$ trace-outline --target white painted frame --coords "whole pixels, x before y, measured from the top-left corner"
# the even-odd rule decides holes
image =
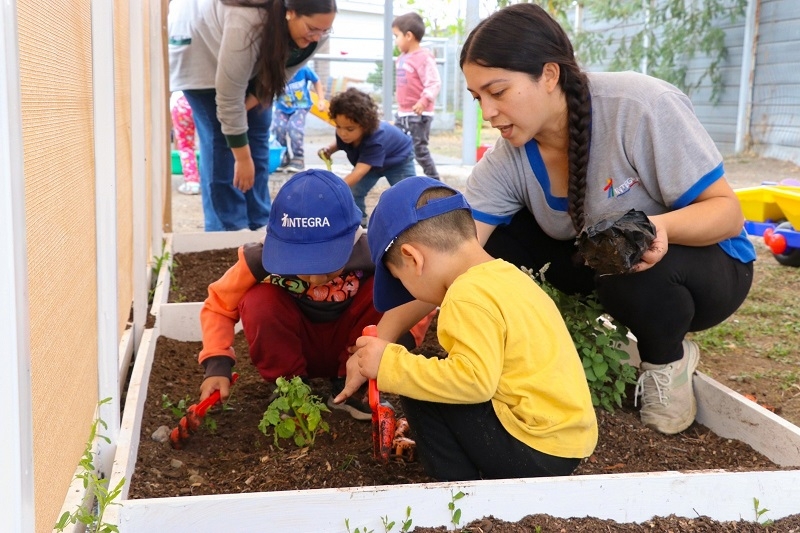
[[[0,274],[0,296],[3,302],[3,317],[0,321],[0,336],[4,345],[0,353],[0,366],[5,369],[4,383],[0,390],[0,399],[4,412],[4,429],[11,433],[0,441],[0,530],[24,533],[33,532],[35,523],[33,466],[33,438],[30,355],[30,321],[28,295],[23,154],[17,15],[16,2],[1,2],[0,7]]]
[[[382,531],[382,516],[397,521],[403,519],[408,506],[415,526],[433,527],[450,525],[449,505],[455,492],[462,491],[467,495],[455,504],[462,512],[461,525],[489,515],[512,522],[530,514],[541,513],[564,518],[588,516],[625,522],[640,522],[655,516],[679,515],[689,518],[704,515],[716,520],[756,520],[753,498],[770,511],[759,519],[776,519],[800,513],[800,470],[731,473],[726,471],[672,472],[573,476],[566,477],[345,488],[129,500],[127,483],[119,506],[114,506],[109,517],[123,533],[149,532],[155,527],[168,531],[192,533],[230,529],[238,532],[283,532],[312,531],[321,533],[345,531],[345,518],[352,528]],[[800,429],[700,372],[693,378],[698,407],[697,420],[723,438],[739,439],[781,466],[800,468]],[[155,329],[147,331],[140,346],[129,389],[111,482],[113,486],[123,477],[129,481],[134,473],[143,409],[157,337],[186,338],[187,324],[198,321],[197,304],[166,304],[168,275]],[[241,232],[213,234],[179,234],[168,236],[167,242],[173,252],[200,250],[205,241],[209,250],[234,247],[256,239]],[[659,498],[642,498],[641,494],[660,494]],[[172,320],[163,320],[167,313],[175,313]]]

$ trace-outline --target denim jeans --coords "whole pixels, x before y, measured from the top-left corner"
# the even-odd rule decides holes
[[[381,177],[385,177],[390,185],[394,185],[404,178],[416,175],[414,163],[414,156],[412,152],[408,157],[405,162],[397,165],[379,170],[372,169],[357,183],[350,187],[356,204],[362,212],[362,226],[366,227],[367,223],[366,204],[365,200],[367,195]]]
[[[272,112],[270,107],[256,106],[247,113],[250,148],[255,167],[255,181],[253,187],[244,194],[233,185],[234,167],[234,158],[223,134],[216,114],[215,89],[187,90],[183,92],[191,106],[199,139],[200,153],[200,178],[205,231],[234,231],[244,229],[254,230],[267,225],[271,207],[268,182],[269,174],[269,131]]]

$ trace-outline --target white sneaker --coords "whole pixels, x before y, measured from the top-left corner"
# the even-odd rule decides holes
[[[699,363],[699,347],[692,341],[683,339],[683,358],[670,364],[658,365],[643,362],[640,368],[641,372],[635,390],[635,406],[637,398],[642,397],[640,417],[643,424],[647,427],[665,434],[676,434],[688,428],[694,421],[696,414],[696,403],[692,383],[692,377]]]
[[[185,182],[178,186],[178,192],[187,195],[196,195],[200,194],[200,184],[197,182]]]

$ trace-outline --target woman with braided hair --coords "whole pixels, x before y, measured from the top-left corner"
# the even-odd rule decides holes
[[[755,252],[743,229],[744,218],[737,198],[725,179],[722,156],[694,114],[689,98],[671,84],[636,72],[588,73],[581,71],[566,33],[552,17],[534,3],[508,6],[480,22],[465,41],[459,61],[470,93],[480,104],[484,116],[503,136],[471,172],[465,194],[473,210],[479,237],[489,254],[537,271],[549,263],[545,278],[567,294],[587,294],[595,290],[606,311],[629,328],[636,337],[642,362],[636,394],[641,397],[641,419],[646,426],[666,434],[679,433],[691,425],[697,412],[691,377],[699,362],[699,349],[685,334],[715,326],[731,315],[745,299],[751,285]],[[644,213],[655,231],[652,243],[626,274],[601,275],[587,265],[575,245],[577,236],[588,222],[609,219],[633,209]]]

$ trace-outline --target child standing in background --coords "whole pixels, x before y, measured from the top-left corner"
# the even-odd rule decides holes
[[[181,90],[171,93],[170,105],[176,148],[179,152],[184,181],[178,188],[178,192],[189,195],[196,195],[200,193],[200,186],[195,149],[195,126],[191,108]]]
[[[391,186],[407,177],[415,175],[413,148],[411,138],[397,127],[387,122],[380,120],[377,106],[371,96],[355,88],[350,88],[330,99],[329,116],[336,122],[335,143],[320,150],[319,155],[324,159],[339,150],[344,150],[350,163],[354,165],[353,170],[343,179],[351,189],[356,204],[362,212],[362,226],[367,227],[366,196],[380,178],[385,177]]]
[[[431,127],[434,113],[434,103],[441,87],[441,80],[432,51],[419,46],[426,30],[421,15],[412,12],[396,17],[392,25],[392,31],[395,38],[395,44],[401,53],[396,63],[396,98],[398,106],[396,124],[412,137],[416,161],[420,164],[426,176],[439,179],[436,167],[428,147]]]
[[[291,172],[298,172],[304,170],[304,134],[306,117],[313,103],[309,89],[309,84],[313,85],[318,97],[317,105],[320,110],[324,110],[325,104],[324,99],[325,93],[323,85],[318,76],[309,66],[305,64],[290,80],[287,84],[284,93],[275,100],[272,129],[279,144],[287,149],[279,170],[285,170]]]

